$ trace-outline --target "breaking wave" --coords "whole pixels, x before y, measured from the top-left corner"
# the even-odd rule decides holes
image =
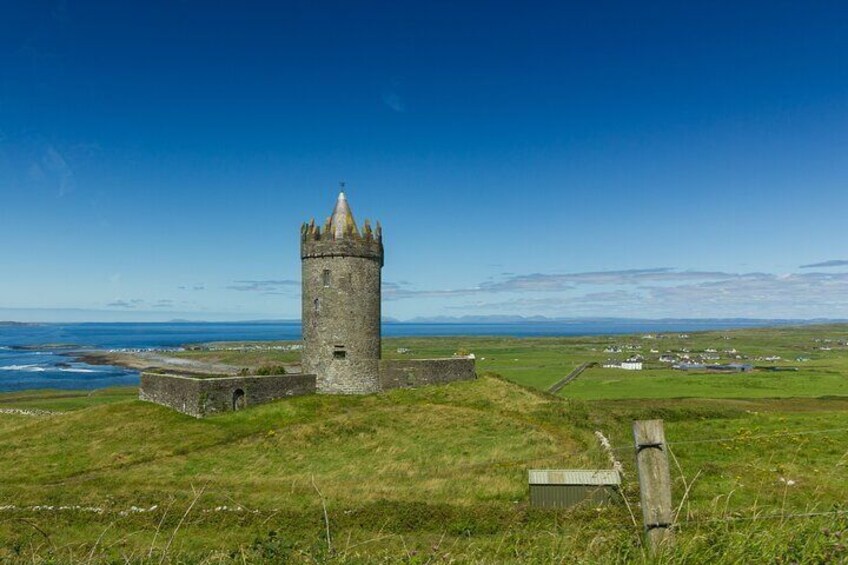
[[[14,365],[0,366],[0,370],[14,371],[33,372],[42,372],[47,371],[47,368],[41,366],[36,364],[31,364],[29,365]]]
[[[41,372],[52,371],[72,373],[101,373],[104,371],[83,368],[51,367],[47,367],[36,364],[14,364],[12,365],[0,366],[0,370],[5,371],[34,372]]]

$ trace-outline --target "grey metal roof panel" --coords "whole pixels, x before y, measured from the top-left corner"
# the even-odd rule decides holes
[[[593,486],[616,485],[620,485],[621,481],[618,471],[609,469],[591,470],[579,469],[581,470],[529,470],[529,484],[534,485],[589,485]]]

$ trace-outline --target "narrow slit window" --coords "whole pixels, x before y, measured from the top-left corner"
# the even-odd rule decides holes
[[[322,275],[322,282],[324,287],[330,287],[331,273],[329,269],[324,269]]]
[[[320,313],[320,303],[318,298],[315,298],[313,302],[313,305],[314,311],[316,314]]]

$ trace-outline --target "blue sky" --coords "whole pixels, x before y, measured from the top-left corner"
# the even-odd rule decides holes
[[[356,217],[381,220],[386,248],[384,314],[398,318],[473,314],[669,317],[848,317],[848,8],[837,2],[808,3],[554,2],[83,2],[69,1],[0,2],[0,319],[105,320],[298,318],[299,314],[299,223],[329,215],[342,179]]]

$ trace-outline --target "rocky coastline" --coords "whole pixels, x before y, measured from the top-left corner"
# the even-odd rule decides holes
[[[85,350],[83,351],[69,352],[68,355],[79,361],[92,365],[104,365],[117,366],[139,371],[167,372],[172,371],[178,371],[182,373],[203,374],[220,374],[224,375],[235,374],[239,371],[239,367],[218,363],[213,363],[190,359],[169,356],[159,352],[148,351],[130,352],[119,352],[103,350]]]

